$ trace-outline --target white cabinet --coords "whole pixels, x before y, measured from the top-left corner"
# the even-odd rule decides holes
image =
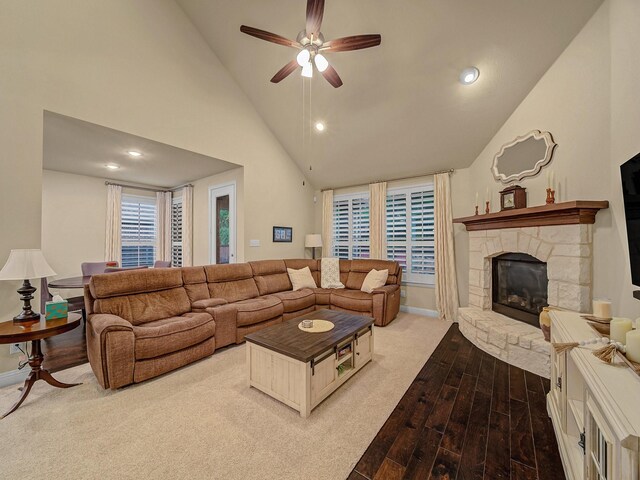
[[[592,480],[638,480],[640,440],[640,377],[621,364],[607,365],[596,358],[588,348],[576,348],[558,355],[552,349],[552,367],[551,390],[547,397],[548,411],[553,423],[566,475],[569,480],[585,479]],[[578,313],[553,311],[552,316],[552,326],[551,341],[559,343],[576,342],[596,337],[596,333]]]

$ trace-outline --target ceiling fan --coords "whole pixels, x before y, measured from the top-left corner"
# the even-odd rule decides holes
[[[363,49],[378,46],[381,42],[381,36],[377,34],[370,34],[350,36],[326,41],[320,30],[324,11],[324,0],[307,0],[306,21],[306,27],[297,36],[295,41],[270,32],[242,25],[239,31],[260,39],[300,50],[296,58],[288,63],[273,76],[271,82],[278,83],[288,76],[299,67],[303,67],[300,75],[311,78],[313,74],[313,64],[328,82],[335,88],[340,87],[343,83],[337,72],[328,62],[323,53],[349,51]]]

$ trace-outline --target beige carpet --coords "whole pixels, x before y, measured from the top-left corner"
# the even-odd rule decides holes
[[[301,418],[297,412],[260,392],[245,386],[245,345],[227,348],[204,360],[154,380],[114,392],[101,390],[87,364],[57,373],[59,380],[68,382],[81,381],[83,385],[66,390],[51,388],[43,382],[37,383],[26,402],[14,413],[0,422],[0,478],[91,479],[313,479],[342,479],[346,478],[451,324],[437,319],[402,313],[390,326],[376,329],[375,359],[313,411],[308,419]],[[0,389],[0,412],[8,409],[17,397],[16,387]]]

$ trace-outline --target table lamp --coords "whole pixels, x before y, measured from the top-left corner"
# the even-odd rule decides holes
[[[0,272],[0,280],[23,280],[23,284],[17,291],[21,296],[20,298],[23,302],[23,310],[20,314],[13,318],[14,322],[33,322],[40,319],[40,314],[33,311],[30,302],[33,298],[33,294],[37,289],[31,285],[29,279],[42,278],[56,275],[45,259],[40,249],[15,249],[10,252],[8,260]]]
[[[315,247],[322,247],[322,236],[319,234],[305,234],[305,247],[312,248],[312,258],[315,259]]]

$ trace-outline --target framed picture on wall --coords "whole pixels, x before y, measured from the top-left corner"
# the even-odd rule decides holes
[[[292,227],[273,226],[273,242],[280,243],[284,242],[287,243],[292,243]]]

